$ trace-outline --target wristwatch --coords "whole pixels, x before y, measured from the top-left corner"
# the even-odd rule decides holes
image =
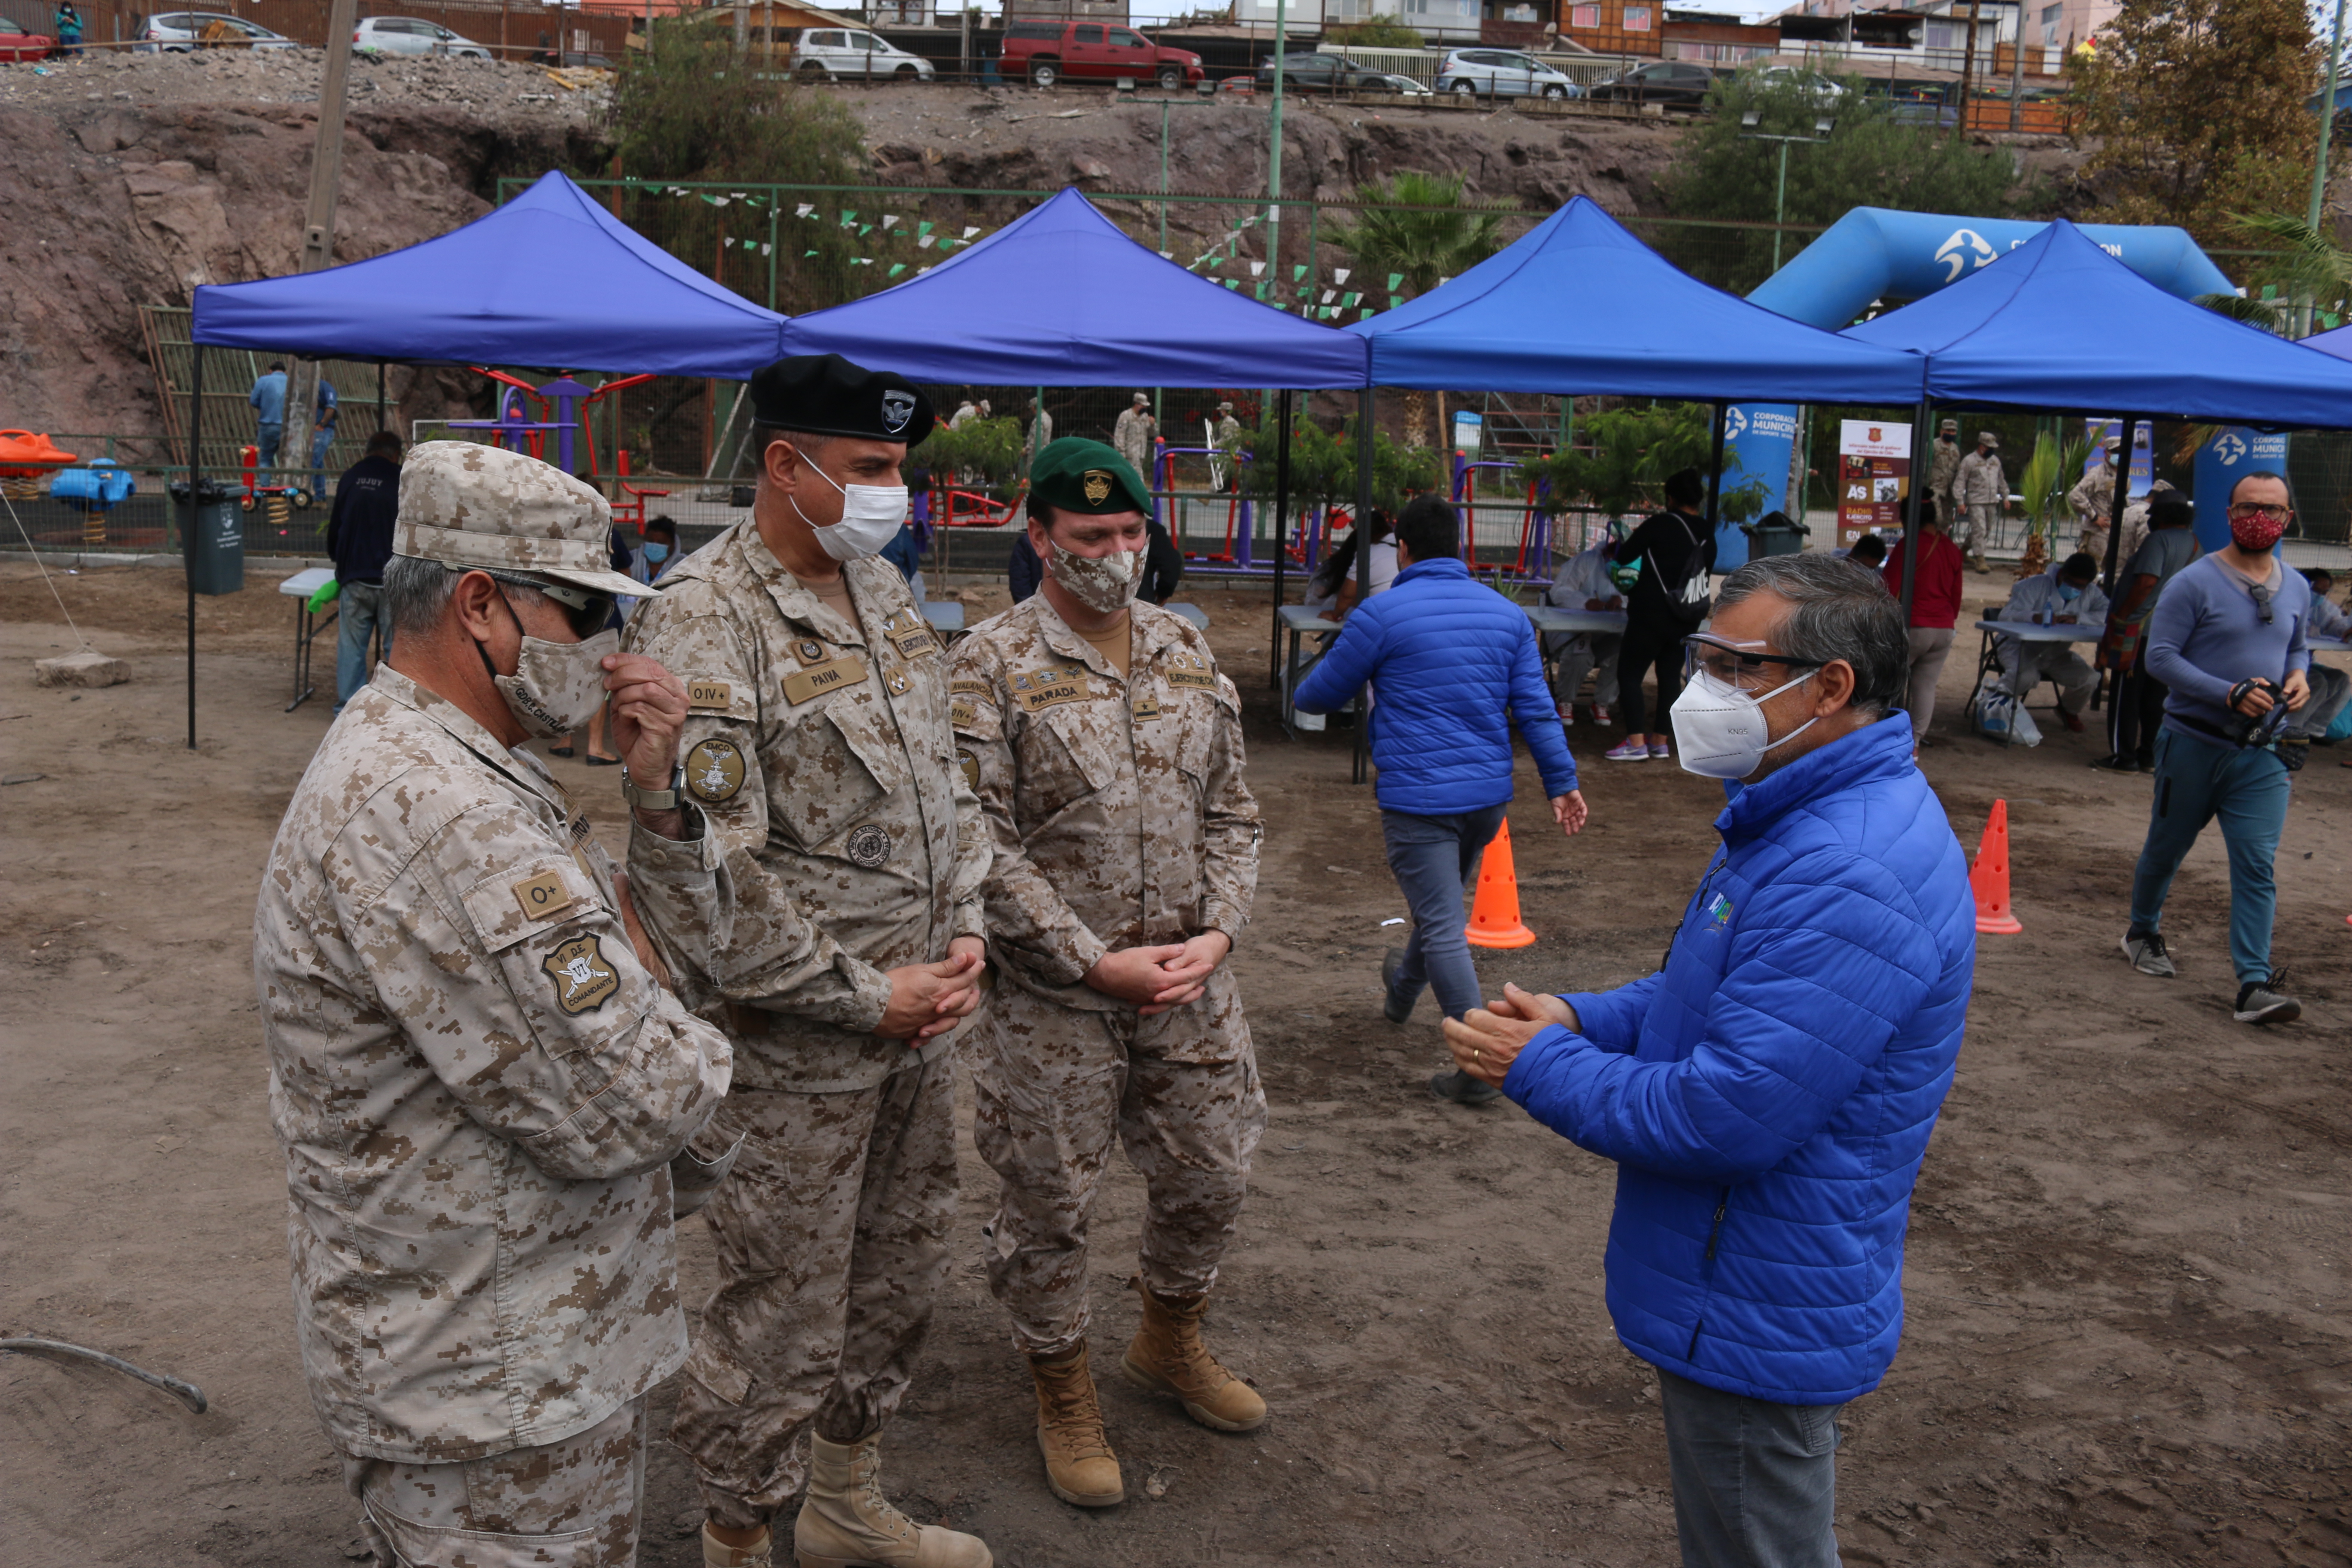
[[[623,765],[621,792],[626,804],[634,808],[659,811],[676,810],[680,806],[684,775],[683,763],[676,763],[666,789],[651,790],[641,788],[631,780],[625,762]]]

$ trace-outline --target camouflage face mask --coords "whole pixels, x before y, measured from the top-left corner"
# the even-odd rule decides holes
[[[1056,583],[1080,603],[1102,615],[1113,615],[1129,606],[1136,597],[1141,584],[1144,553],[1140,551],[1123,551],[1101,557],[1080,557],[1050,540],[1050,569]]]
[[[563,736],[585,727],[605,699],[602,658],[619,652],[619,632],[607,629],[576,643],[563,644],[529,636],[509,603],[507,608],[521,636],[515,675],[499,675],[481,644],[474,645],[511,713],[530,734],[545,737]]]

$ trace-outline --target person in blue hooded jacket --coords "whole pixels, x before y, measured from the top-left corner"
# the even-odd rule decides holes
[[[1433,987],[1445,1017],[1456,1020],[1479,1003],[1478,979],[1465,935],[1464,891],[1501,825],[1514,789],[1510,719],[1516,717],[1541,775],[1557,823],[1570,836],[1584,826],[1588,812],[1543,670],[1532,626],[1525,612],[1473,578],[1461,558],[1458,515],[1444,499],[1423,495],[1407,504],[1396,523],[1397,574],[1389,591],[1368,598],[1349,615],[1341,634],[1294,694],[1296,707],[1312,714],[1343,708],[1369,679],[1377,698],[1369,730],[1387,858],[1413,918],[1410,940],[1383,957],[1384,1016],[1405,1024],[1423,987]],[[1473,1105],[1498,1098],[1494,1087],[1450,1068],[1429,1080],[1439,1098]]]
[[[1869,573],[1843,560],[1805,553],[1753,561],[1728,576],[1707,629],[1688,640],[1691,682],[1671,713],[1682,766],[1727,782],[1719,849],[1710,859],[1658,973],[1605,993],[1539,997],[1520,990],[1445,1028],[1462,1070],[1497,1087],[1542,1123],[1620,1166],[1605,1265],[1607,1302],[1621,1342],[1657,1369],[1683,1563],[1695,1568],[1834,1568],[1834,1458],[1839,1407],[1878,1386],[1895,1353],[1902,1322],[1901,1273],[1908,1206],[1933,1125],[1953,1078],[1972,981],[1975,926],[1967,865],[1940,805],[1915,766],[1904,700],[1909,648],[1900,605]]]

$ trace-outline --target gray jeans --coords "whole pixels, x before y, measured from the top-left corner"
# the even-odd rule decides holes
[[[1389,865],[1407,902],[1413,924],[1399,974],[1398,1002],[1411,1002],[1426,986],[1433,988],[1444,1016],[1458,1019],[1483,1004],[1475,965],[1465,939],[1465,890],[1474,881],[1483,850],[1496,837],[1507,805],[1498,805],[1475,812],[1445,816],[1423,816],[1382,809],[1381,821]]]
[[[1594,675],[1594,703],[1604,708],[1616,697],[1618,655],[1622,640],[1621,636],[1587,633],[1557,639],[1562,644],[1557,649],[1558,668],[1554,687],[1556,706],[1565,709],[1575,700],[1588,673]]]
[[[1834,1454],[1841,1439],[1835,1420],[1842,1405],[1790,1405],[1746,1397],[1690,1381],[1660,1369],[1661,1400],[1684,1568],[1841,1568],[1834,1531]]]
[[[1916,741],[1927,731],[1936,706],[1937,683],[1957,634],[1952,628],[1913,627],[1907,632],[1910,664],[1906,704]]]

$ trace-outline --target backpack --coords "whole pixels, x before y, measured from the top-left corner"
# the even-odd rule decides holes
[[[1679,574],[1670,577],[1663,566],[1656,565],[1654,551],[1653,563],[1671,609],[1679,622],[1695,628],[1706,619],[1711,608],[1707,552],[1686,518],[1678,512],[1673,514],[1680,521],[1692,546]]]

